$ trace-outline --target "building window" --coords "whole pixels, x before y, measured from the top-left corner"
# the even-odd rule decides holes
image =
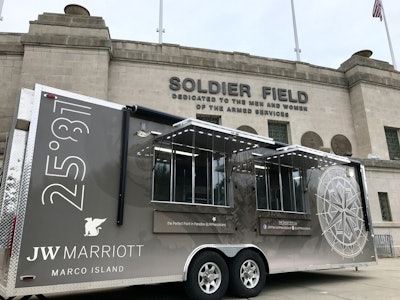
[[[301,169],[271,164],[263,164],[255,163],[256,190],[257,204],[258,209],[274,210],[278,211],[295,212],[306,212],[306,207],[303,195],[304,195],[303,180],[303,173]]]
[[[225,155],[220,153],[191,148],[180,145],[172,145],[168,146],[159,144],[154,147],[153,195],[153,199],[157,201],[167,201],[185,203],[227,206],[226,195],[226,182]]]
[[[258,134],[256,130],[250,126],[246,125],[241,125],[243,126],[240,126],[236,129],[243,131],[253,134],[257,134],[256,135]]]
[[[201,114],[197,114],[196,117],[199,120],[204,121],[215,124],[220,125],[221,125],[221,116],[215,115],[209,115]]]
[[[392,217],[389,203],[388,194],[385,192],[378,192],[378,196],[381,210],[382,220],[385,221],[392,221]]]
[[[288,144],[289,143],[288,132],[288,127],[287,123],[277,122],[268,122],[268,131],[269,137],[273,138],[276,141]]]
[[[389,153],[389,158],[392,160],[396,160],[400,159],[400,147],[398,133],[398,129],[396,128],[385,127],[384,129]]]

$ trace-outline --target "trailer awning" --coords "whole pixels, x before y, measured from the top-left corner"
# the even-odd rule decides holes
[[[222,153],[233,154],[262,147],[271,147],[271,145],[276,145],[273,139],[225,127],[196,119],[186,119],[173,125],[174,130],[171,132],[156,138],[156,142],[161,143],[171,143],[178,146],[183,146],[195,149],[207,150]]]
[[[267,163],[271,162],[294,167],[307,169],[311,168],[315,168],[328,167],[334,165],[343,164],[347,164],[351,162],[349,158],[313,149],[297,145],[288,146],[276,149],[276,153],[269,155],[263,156],[262,159]]]

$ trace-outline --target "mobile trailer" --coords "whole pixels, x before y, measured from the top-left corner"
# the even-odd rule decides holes
[[[300,146],[280,144],[268,138],[193,119],[185,119],[135,106],[125,106],[39,85],[33,90],[22,89],[13,128],[10,133],[4,162],[0,194],[0,295],[5,298],[19,296],[165,282],[184,282],[188,294],[194,299],[221,299],[228,288],[238,297],[254,297],[261,291],[269,274],[293,271],[365,266],[376,263],[376,259],[363,166],[355,160]]]

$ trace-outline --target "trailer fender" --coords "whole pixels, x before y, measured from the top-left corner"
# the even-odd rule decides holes
[[[206,250],[213,250],[218,252],[222,254],[226,257],[231,258],[235,257],[239,252],[245,249],[253,249],[261,255],[263,259],[268,271],[268,264],[267,257],[263,251],[257,246],[252,244],[239,244],[235,245],[229,244],[230,245],[209,244],[205,244],[196,248],[191,252],[186,261],[184,267],[183,274],[183,278],[185,282],[187,280],[187,276],[188,270],[192,260],[195,256],[197,254],[201,251]]]

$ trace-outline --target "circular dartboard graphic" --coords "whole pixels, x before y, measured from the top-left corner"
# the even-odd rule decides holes
[[[321,177],[317,191],[317,207],[319,220],[322,232],[327,241],[335,252],[344,257],[351,258],[360,254],[364,248],[367,238],[364,222],[363,212],[359,186],[354,177],[354,173],[345,167],[339,166],[332,166],[325,170]]]

